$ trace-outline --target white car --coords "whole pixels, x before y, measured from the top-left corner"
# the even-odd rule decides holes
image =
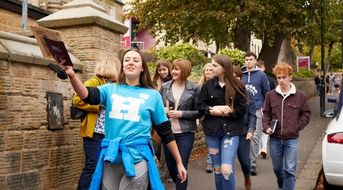
[[[324,189],[331,189],[331,186],[342,186],[343,190],[343,113],[342,108],[328,125],[325,136],[322,142],[322,160],[323,164],[324,182]]]

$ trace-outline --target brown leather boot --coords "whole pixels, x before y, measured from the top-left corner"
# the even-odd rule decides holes
[[[251,190],[251,185],[252,187],[250,176],[244,176],[244,185],[246,190]]]

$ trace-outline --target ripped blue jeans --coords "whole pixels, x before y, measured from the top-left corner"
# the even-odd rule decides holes
[[[235,188],[234,165],[238,147],[239,141],[239,136],[231,136],[225,135],[221,137],[211,136],[205,135],[206,141],[210,155],[212,160],[212,164],[214,168],[215,181],[216,189],[219,190],[234,190]]]

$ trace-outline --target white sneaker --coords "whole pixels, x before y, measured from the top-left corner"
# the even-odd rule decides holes
[[[263,159],[266,159],[267,155],[267,151],[264,149],[262,149],[260,153]]]

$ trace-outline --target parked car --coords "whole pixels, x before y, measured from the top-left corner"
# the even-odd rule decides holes
[[[322,142],[322,160],[323,164],[324,182],[324,189],[332,189],[332,186],[341,186],[343,190],[343,117],[342,104],[338,104],[337,111],[335,114],[335,116],[329,124]],[[342,92],[340,95],[340,101],[342,101]]]

